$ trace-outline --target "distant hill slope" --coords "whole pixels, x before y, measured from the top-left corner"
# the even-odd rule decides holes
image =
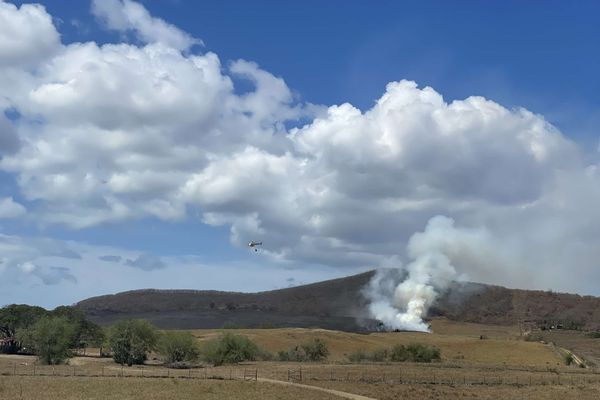
[[[129,318],[146,318],[159,327],[185,329],[199,328],[244,327],[317,327],[350,331],[362,330],[366,301],[361,294],[361,289],[372,277],[373,271],[357,275],[284,289],[254,293],[183,290],[138,290],[96,297],[79,302],[76,306],[83,310],[91,319],[101,324],[109,324],[118,319]]]
[[[349,331],[358,331],[377,327],[376,321],[369,320],[365,312],[367,301],[360,291],[369,281],[375,272],[371,271],[358,275],[290,288],[256,293],[245,293],[214,291],[174,290],[138,290],[90,298],[77,304],[92,320],[105,325],[120,319],[131,318],[146,318],[159,327],[177,329],[236,327],[317,327]],[[493,324],[515,324],[520,320],[536,325],[572,324],[591,329],[600,327],[600,298],[542,291],[519,290],[473,283],[454,285],[436,304],[430,311],[430,316],[444,316],[452,320]]]

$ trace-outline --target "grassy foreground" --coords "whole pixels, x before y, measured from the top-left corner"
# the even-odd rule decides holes
[[[328,362],[347,362],[347,355],[358,350],[372,351],[399,344],[422,343],[438,347],[441,351],[443,361],[503,365],[543,367],[560,365],[563,361],[549,347],[539,343],[526,342],[518,339],[518,328],[511,326],[501,326],[461,323],[457,323],[443,319],[432,320],[432,333],[408,332],[397,333],[393,332],[361,334],[320,329],[293,328],[273,329],[233,329],[225,331],[247,336],[263,348],[273,353],[282,350],[286,350],[307,340],[318,338],[326,342],[330,352]],[[192,332],[201,342],[218,336],[224,330],[193,330]]]
[[[422,400],[438,399],[449,400],[467,399],[486,400],[522,399],[531,400],[559,400],[566,399],[589,400],[596,400],[600,398],[600,385],[590,386],[551,385],[529,387],[525,386],[482,386],[478,385],[472,386],[455,386],[430,384],[424,385],[395,385],[382,383],[372,384],[365,384],[338,382],[311,382],[312,385],[373,397],[382,400],[395,400],[399,399]]]
[[[338,399],[338,397],[321,392],[299,388],[276,385],[262,382],[186,380],[177,379],[129,378],[122,379],[118,378],[50,377],[20,377],[0,376],[0,399],[47,400],[69,400],[73,399],[100,400],[113,400],[134,399],[157,400],[238,399],[242,400],[299,399],[308,398],[318,400]]]

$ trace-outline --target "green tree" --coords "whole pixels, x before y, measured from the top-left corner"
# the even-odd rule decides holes
[[[0,352],[11,353],[16,353],[22,350],[22,343],[17,337],[17,331],[32,327],[40,318],[49,314],[46,310],[40,307],[21,304],[13,304],[0,308],[0,339],[8,339],[5,345],[0,347]]]
[[[202,348],[201,353],[205,360],[215,365],[219,365],[231,363],[236,363],[244,361],[252,361],[257,359],[261,353],[257,345],[247,337],[242,335],[237,335],[230,333],[225,333],[215,339],[206,342]]]
[[[187,332],[168,331],[160,335],[158,340],[157,351],[164,361],[170,364],[187,361],[193,361],[197,359],[199,355],[199,350],[196,339],[193,335]]]
[[[59,306],[50,312],[50,315],[65,318],[72,322],[75,326],[76,331],[72,345],[73,348],[84,349],[90,346],[101,346],[104,340],[104,332],[100,326],[86,319],[85,314],[82,310],[71,306]]]
[[[31,327],[20,330],[16,333],[22,345],[31,349],[39,358],[42,363],[54,365],[62,363],[71,356],[71,344],[73,343],[76,331],[76,326],[66,318],[62,317],[52,317],[46,316],[41,318]]]
[[[134,364],[143,364],[146,359],[149,352],[155,349],[157,341],[157,335],[153,326],[145,320],[127,320],[118,322],[109,329],[108,342],[114,361],[120,364],[126,364],[130,366]]]

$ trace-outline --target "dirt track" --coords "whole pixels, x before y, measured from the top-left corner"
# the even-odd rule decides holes
[[[264,378],[258,378],[258,382],[264,382],[283,385],[292,386],[300,388],[319,391],[335,395],[346,399],[355,400],[376,400],[378,399],[340,391],[331,389],[328,389],[320,387],[301,384],[292,382],[276,380]]]

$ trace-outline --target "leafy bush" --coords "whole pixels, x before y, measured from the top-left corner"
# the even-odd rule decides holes
[[[379,349],[374,351],[374,352],[370,354],[370,360],[376,362],[382,362],[387,360],[389,356],[389,352],[388,349]]]
[[[195,361],[199,355],[199,350],[196,339],[193,335],[187,332],[181,332],[172,331],[161,334],[158,340],[157,351],[158,353],[164,361],[171,365],[188,361]]]
[[[571,353],[567,353],[564,355],[564,359],[565,365],[567,365],[568,366],[572,364],[574,360],[573,355]]]
[[[296,346],[285,351],[279,351],[277,357],[279,361],[292,361],[297,362],[308,361],[308,358],[304,350],[301,346]]]
[[[390,360],[396,362],[430,362],[434,360],[441,360],[440,351],[437,347],[421,344],[411,344],[407,345],[397,345],[393,347],[390,353]]]
[[[48,317],[47,316],[39,319],[32,327],[21,330],[17,332],[17,336],[22,345],[33,351],[39,358],[43,364],[49,364],[53,365],[62,363],[71,356],[71,352],[70,348],[76,337],[76,326],[66,318],[62,317]]]
[[[301,345],[301,346],[305,353],[308,360],[311,361],[319,361],[327,358],[329,354],[328,346],[325,342],[317,338],[307,342]]]
[[[351,353],[347,356],[350,362],[356,363],[368,361],[373,362],[382,362],[388,360],[389,356],[389,350],[384,348],[378,349],[372,352],[368,352],[364,350],[359,350],[355,352]]]
[[[281,361],[320,361],[327,358],[329,354],[328,345],[320,339],[314,339],[294,347],[286,351],[282,351],[278,352],[278,359]]]
[[[134,364],[143,364],[147,357],[148,353],[156,347],[157,337],[155,329],[146,320],[128,320],[118,322],[110,328],[108,338],[108,342],[114,361],[120,364],[126,364],[130,366]]]
[[[358,350],[347,355],[349,361],[355,363],[359,363],[364,361],[368,361],[370,359],[369,355],[366,351],[362,350]]]
[[[244,361],[252,361],[257,359],[261,353],[257,345],[246,336],[229,333],[225,333],[217,338],[206,342],[201,349],[201,354],[204,360],[215,365],[219,365],[232,363],[236,363]]]

